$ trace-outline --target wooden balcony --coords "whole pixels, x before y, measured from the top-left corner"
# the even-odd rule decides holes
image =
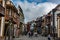
[[[5,18],[6,21],[8,21],[12,19],[12,16],[6,15]]]
[[[7,14],[5,17],[6,22],[7,21],[9,20],[9,16]]]
[[[17,22],[17,20],[14,16],[13,18],[13,23],[16,24]]]
[[[7,6],[12,8],[13,6],[12,2],[11,1],[7,1],[6,3],[6,7]]]
[[[15,11],[16,12],[18,12],[17,8],[15,6],[12,1],[7,1],[6,4],[6,8],[9,8]]]
[[[5,9],[1,4],[0,6],[0,16],[4,16],[5,14]]]

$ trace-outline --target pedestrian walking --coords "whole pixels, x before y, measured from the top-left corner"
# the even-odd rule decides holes
[[[34,27],[31,25],[30,29],[31,35],[32,37],[34,32]]]
[[[21,29],[17,28],[16,32],[16,36],[19,37],[20,30],[19,32],[19,30]]]
[[[48,38],[48,40],[51,40],[51,37],[49,33]]]
[[[34,33],[35,37],[37,37],[38,36],[37,31],[37,29]]]
[[[31,32],[29,30],[28,34],[30,38],[31,36]]]
[[[24,35],[27,35],[27,27],[25,23],[24,28]]]

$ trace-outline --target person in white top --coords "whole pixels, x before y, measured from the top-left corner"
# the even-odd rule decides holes
[[[48,40],[51,40],[51,37],[49,33],[48,38]]]
[[[31,36],[33,36],[34,32],[34,28],[35,24],[34,21],[32,24],[31,22],[30,28]]]

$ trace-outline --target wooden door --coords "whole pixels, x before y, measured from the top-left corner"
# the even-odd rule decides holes
[[[58,17],[58,21],[57,26],[58,24],[58,37],[60,37],[60,17]]]

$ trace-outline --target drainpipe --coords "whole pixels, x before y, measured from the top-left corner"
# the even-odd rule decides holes
[[[55,40],[55,13],[56,9],[51,10],[53,11],[53,36]]]
[[[53,21],[53,37],[55,40],[55,35],[54,37],[55,33],[54,29],[55,27],[55,20],[54,16],[55,18],[54,14],[55,16],[54,12],[54,8],[53,10],[53,19],[52,17]]]
[[[53,11],[53,30],[55,26],[55,18],[54,9]]]

